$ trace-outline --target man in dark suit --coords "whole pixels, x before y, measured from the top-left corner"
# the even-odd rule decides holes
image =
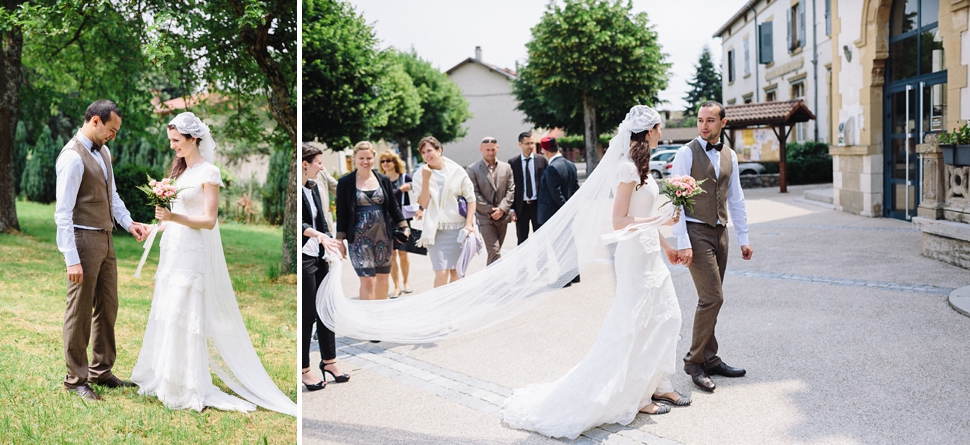
[[[545,137],[540,140],[543,153],[549,163],[541,177],[538,204],[538,218],[540,225],[545,224],[573,195],[579,189],[576,165],[563,157],[560,152],[555,138]],[[578,273],[571,283],[567,283],[565,287],[581,281]],[[574,246],[569,250],[576,250]]]
[[[534,144],[530,132],[523,132],[518,137],[518,144],[522,154],[507,161],[512,167],[515,193],[511,215],[512,221],[516,223],[516,232],[518,244],[522,244],[528,237],[531,223],[532,231],[538,230],[540,226],[538,219],[538,196],[540,179],[548,163],[545,157],[534,153]]]

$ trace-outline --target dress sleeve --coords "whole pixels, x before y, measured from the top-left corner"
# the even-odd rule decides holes
[[[219,168],[213,165],[210,165],[203,174],[203,183],[207,183],[217,185],[223,188],[224,184],[221,178],[221,172]]]
[[[621,161],[617,167],[617,183],[625,183],[630,182],[639,183],[641,180],[640,176],[635,164],[627,161]]]

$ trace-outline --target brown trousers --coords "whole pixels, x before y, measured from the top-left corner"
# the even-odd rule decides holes
[[[722,287],[728,256],[728,238],[725,226],[721,225],[714,227],[701,223],[687,222],[687,231],[692,247],[693,260],[689,268],[698,296],[698,304],[695,312],[690,350],[684,358],[685,365],[698,364],[711,368],[721,363],[721,359],[717,356],[718,344],[715,335],[715,328],[718,314],[723,302],[723,292]]]
[[[110,231],[74,229],[75,238],[83,274],[82,284],[68,282],[66,311],[64,320],[63,335],[66,362],[68,373],[64,381],[65,387],[72,388],[91,382],[106,380],[111,377],[111,370],[116,358],[116,349],[114,328],[118,309],[117,272],[113,240]],[[92,357],[89,364],[87,353],[89,340],[92,346]]]
[[[479,214],[480,232],[484,241],[488,257],[487,266],[498,260],[501,256],[501,249],[507,233],[508,221],[496,221],[489,218],[488,220],[482,220]]]

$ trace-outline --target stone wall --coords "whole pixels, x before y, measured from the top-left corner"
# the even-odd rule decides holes
[[[923,255],[951,264],[970,269],[970,183],[970,167],[963,167],[944,164],[941,151],[933,134],[926,137],[926,143],[917,146],[923,165],[922,200],[918,209],[918,217],[913,218],[913,224],[923,232]]]

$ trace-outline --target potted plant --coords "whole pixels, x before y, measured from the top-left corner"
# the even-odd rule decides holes
[[[956,166],[970,166],[970,121],[952,132],[942,132],[937,137],[938,144],[943,154],[944,163]]]

